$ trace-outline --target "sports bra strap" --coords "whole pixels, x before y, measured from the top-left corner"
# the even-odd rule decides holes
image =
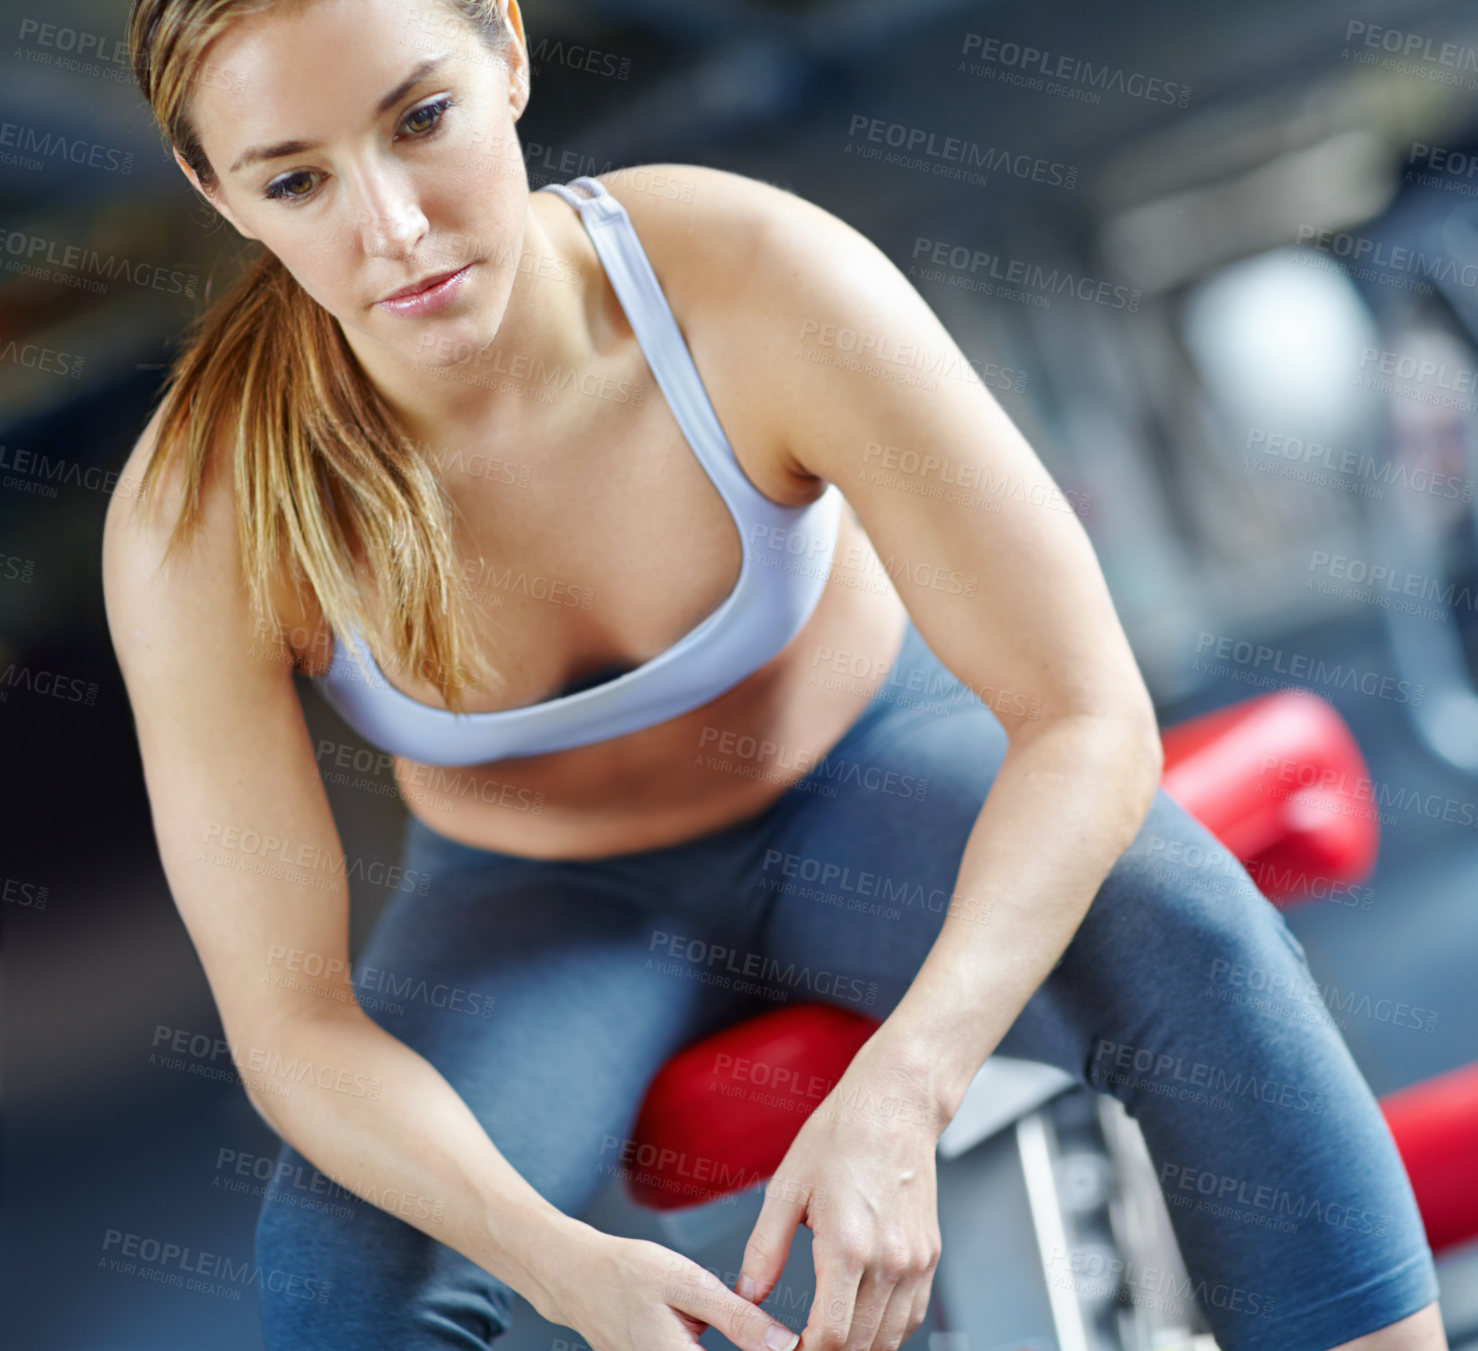
[[[588,176],[580,176],[565,184],[548,184],[539,190],[556,191],[577,209],[655,378],[683,434],[743,530],[746,522],[763,516],[776,505],[762,496],[741,468],[726,437],[667,298],[624,206],[601,182]],[[746,551],[753,536],[745,536]]]
[[[614,199],[604,185],[597,180],[588,176],[578,176],[567,184],[552,182],[543,186],[539,191],[554,191],[570,204],[578,209],[592,201],[601,202],[603,209],[599,213],[603,215],[613,215],[617,213],[607,203],[613,203]],[[577,187],[584,189],[583,194],[573,191]]]

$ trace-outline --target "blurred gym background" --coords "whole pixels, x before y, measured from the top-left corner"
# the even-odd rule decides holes
[[[1417,1027],[1373,1013],[1347,1019],[1343,1034],[1380,1095],[1478,1059],[1478,582],[1474,490],[1478,468],[1478,16],[1457,0],[1025,4],[1015,0],[529,0],[524,12],[538,75],[521,131],[531,186],[648,161],[710,164],[783,185],[851,222],[902,267],[972,359],[1012,373],[991,388],[1035,445],[1089,531],[1165,726],[1285,685],[1313,690],[1344,714],[1372,768],[1383,837],[1377,871],[1357,896],[1313,897],[1288,912],[1320,984],[1434,1012]],[[150,1060],[161,1039],[219,1037],[208,988],[159,868],[128,704],[104,625],[98,543],[114,475],[149,415],[174,342],[235,257],[235,235],[208,217],[163,149],[125,61],[123,0],[22,0],[0,9],[0,738],[3,749],[4,1251],[1,1300],[17,1351],[259,1347],[255,1301],[192,1294],[101,1268],[109,1233],[157,1236],[247,1262],[261,1186],[241,1183],[236,1161],[270,1158],[278,1147],[215,1052],[194,1053],[189,1073]],[[387,772],[328,787],[347,853],[395,860],[403,812]],[[1478,1335],[1478,1250],[1442,1253],[1443,1305],[1455,1347]],[[355,882],[355,946],[391,893]],[[316,735],[353,739],[305,685],[304,710]]]

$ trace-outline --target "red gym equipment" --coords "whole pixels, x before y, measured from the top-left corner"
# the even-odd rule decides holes
[[[1362,754],[1338,711],[1317,695],[1291,690],[1271,693],[1192,719],[1161,734],[1166,757],[1161,786],[1235,854],[1269,899],[1283,905],[1365,879],[1375,863],[1379,821],[1369,802],[1370,775]],[[651,1210],[675,1210],[743,1191],[772,1177],[804,1120],[829,1092],[879,1021],[829,1004],[797,1003],[744,1020],[699,1041],[673,1056],[653,1078],[638,1114],[625,1189],[633,1201]],[[1478,1068],[1477,1063],[1389,1095],[1381,1103],[1409,1175],[1434,1251],[1478,1235]]]

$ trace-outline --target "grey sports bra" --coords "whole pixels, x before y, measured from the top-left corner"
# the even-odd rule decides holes
[[[460,766],[551,752],[614,738],[667,720],[713,700],[780,653],[811,616],[830,574],[843,499],[833,483],[813,502],[799,508],[778,504],[755,488],[736,460],[663,293],[624,207],[595,179],[581,175],[567,184],[546,184],[577,209],[658,384],[692,450],[724,500],[740,532],[743,559],[737,583],[720,606],[663,653],[609,679],[607,671],[594,673],[555,697],[536,704],[491,712],[455,713],[414,700],[388,683],[358,631],[336,640],[329,671],[313,680],[327,701],[369,742],[394,754],[430,764]]]

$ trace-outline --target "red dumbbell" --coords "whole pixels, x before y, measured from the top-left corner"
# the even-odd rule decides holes
[[[1380,1104],[1406,1168],[1425,1225],[1428,1241],[1435,1251],[1478,1236],[1478,1062],[1435,1077],[1382,1097]]]
[[[1373,869],[1379,841],[1379,817],[1371,797],[1373,782],[1357,743],[1338,711],[1316,695],[1290,690],[1270,694],[1201,716],[1162,733],[1165,758],[1162,788],[1241,859],[1265,896],[1285,906],[1313,896],[1328,895],[1330,887],[1360,881]]]

